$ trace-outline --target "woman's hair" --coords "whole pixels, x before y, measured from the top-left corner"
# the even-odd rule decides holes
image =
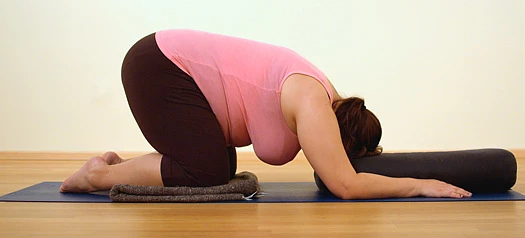
[[[365,107],[363,99],[356,97],[351,97],[333,102],[333,107],[336,108],[335,112],[339,125],[343,145],[348,156],[351,159],[362,157],[366,155],[376,155],[382,153],[382,147],[378,146],[382,135],[382,129],[379,121],[375,115]]]

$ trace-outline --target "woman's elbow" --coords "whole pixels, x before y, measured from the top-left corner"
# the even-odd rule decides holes
[[[362,188],[359,188],[359,185],[354,182],[349,182],[351,183],[346,183],[342,184],[336,188],[330,191],[337,197],[344,200],[361,199],[365,198],[367,196],[364,196]]]
[[[349,200],[364,199],[367,197],[363,195],[364,194],[354,191],[347,191],[341,194],[337,195],[335,195],[339,198],[345,200]]]

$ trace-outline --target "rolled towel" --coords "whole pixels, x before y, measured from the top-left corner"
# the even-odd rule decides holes
[[[257,176],[250,172],[245,171],[235,175],[233,179],[227,184],[208,187],[174,187],[152,186],[145,186],[118,184],[113,186],[110,192],[110,197],[112,201],[117,202],[148,203],[171,203],[177,202],[184,203],[209,202],[239,200],[245,200],[249,199],[259,191],[259,186]]]

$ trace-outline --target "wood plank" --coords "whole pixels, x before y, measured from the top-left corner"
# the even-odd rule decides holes
[[[525,202],[510,202],[453,202],[431,203],[303,203],[281,204],[79,204],[57,203],[0,203],[0,237],[161,237],[203,237],[317,237],[321,236],[368,237],[506,237],[522,237],[525,232]],[[0,193],[4,194],[43,181],[60,181],[68,176],[85,162],[80,158],[91,153],[21,153],[14,157],[10,154],[0,153]],[[291,163],[280,167],[266,165],[261,162],[251,153],[239,153],[239,170],[248,170],[256,173],[261,181],[312,181],[312,171],[304,157],[299,157]],[[525,174],[525,157],[518,157],[519,175]],[[519,176],[515,189],[525,193],[525,180]]]

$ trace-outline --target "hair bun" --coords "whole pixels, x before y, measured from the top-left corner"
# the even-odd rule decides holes
[[[350,97],[340,101],[335,113],[338,121],[343,145],[349,158],[358,158],[364,156],[367,152],[374,151],[379,144],[380,138],[381,140],[382,131],[380,123],[373,113],[368,110],[364,104],[364,99],[356,97]]]

